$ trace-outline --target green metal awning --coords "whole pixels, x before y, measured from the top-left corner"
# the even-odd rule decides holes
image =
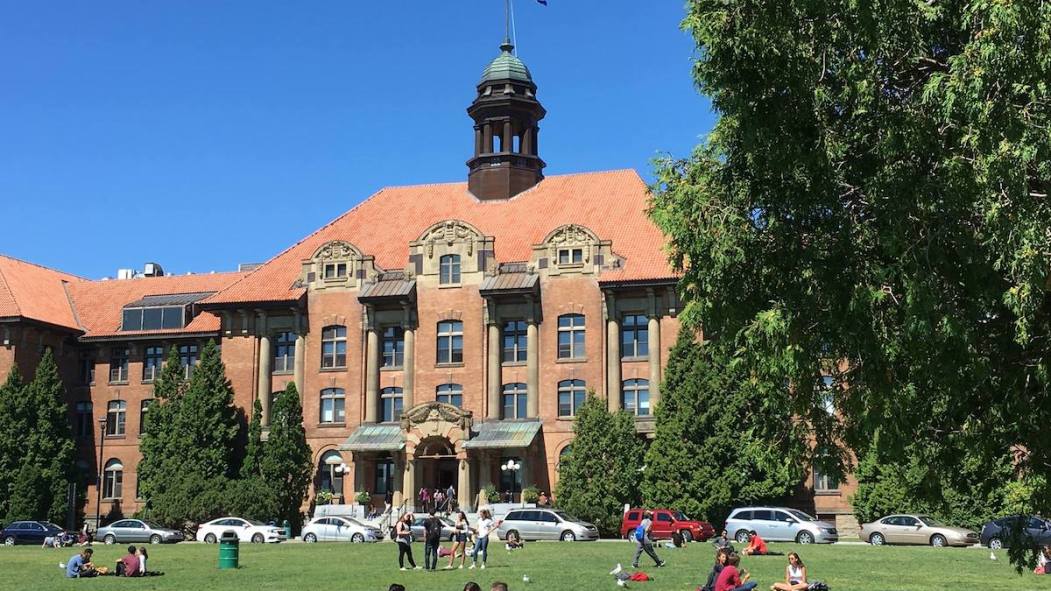
[[[464,449],[522,448],[530,446],[542,426],[540,421],[493,421],[476,424],[477,434],[463,444]]]
[[[400,424],[366,424],[358,427],[338,449],[348,451],[398,451],[404,448],[405,444],[404,436]]]

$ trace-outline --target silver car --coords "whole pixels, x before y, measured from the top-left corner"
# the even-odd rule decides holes
[[[107,544],[138,542],[148,542],[153,544],[182,542],[185,538],[182,532],[167,528],[163,528],[138,519],[123,519],[103,527],[99,528],[95,535],[96,539],[100,540]]]
[[[756,531],[761,538],[768,541],[794,541],[801,544],[820,543],[833,543],[838,541],[838,532],[834,524],[819,520],[812,516],[799,510],[783,507],[746,507],[733,510],[726,522],[725,529],[740,544],[748,543],[751,531]]]
[[[596,526],[573,517],[557,509],[516,509],[508,512],[497,529],[498,538],[505,540],[516,537],[521,540],[550,540],[573,541],[596,540],[600,537]]]
[[[309,543],[331,541],[338,541],[359,543],[366,542],[378,542],[383,536],[379,529],[361,523],[349,517],[331,516],[314,518],[302,530],[302,541]]]
[[[429,519],[429,515],[416,516],[413,521],[411,528],[411,537],[413,541],[425,539],[425,529],[424,524],[427,519]],[[442,540],[447,540],[452,541],[455,533],[455,524],[450,519],[446,518],[440,517],[442,524],[442,531],[441,536]]]

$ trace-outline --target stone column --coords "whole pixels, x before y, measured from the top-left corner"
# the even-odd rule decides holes
[[[354,467],[353,478],[353,491],[350,493],[355,496],[358,492],[366,490],[365,481],[365,462],[364,460],[359,452],[353,452],[353,463]]]
[[[649,304],[648,327],[648,351],[649,373],[650,413],[653,414],[660,399],[661,363],[660,319],[656,296],[653,289],[648,289]]]
[[[502,385],[501,366],[501,328],[495,318],[491,318],[488,328],[488,419],[499,419],[501,410],[500,398]]]
[[[395,459],[394,466],[392,503],[395,508],[400,507],[403,501],[412,499],[412,491],[409,491],[409,497],[404,496],[404,475],[406,468],[404,460]]]
[[[535,316],[531,316],[528,321],[527,326],[527,405],[526,414],[528,418],[535,418],[539,416],[538,408],[539,402],[538,398],[539,380],[538,337],[538,329]]]
[[[415,459],[406,459],[404,463],[404,472],[401,484],[402,495],[403,499],[408,501],[408,506],[414,510],[415,492]]]
[[[457,500],[461,507],[465,512],[471,509],[470,505],[473,501],[471,487],[471,479],[470,462],[468,458],[459,459],[458,483],[457,488]]]
[[[257,336],[259,344],[257,395],[262,407],[262,417],[263,425],[269,425],[270,419],[271,384],[271,369],[272,355],[270,338],[268,332],[266,314],[260,310],[257,314]]]
[[[612,294],[607,293],[606,297],[607,311],[607,349],[606,353],[607,371],[607,397],[608,409],[613,413],[621,408],[621,391],[622,385],[621,370],[620,332],[619,319],[616,312],[615,299]]]
[[[404,332],[403,395],[403,407],[406,411],[414,406],[414,380],[415,358],[415,328],[412,321],[410,308],[405,307],[403,324]]]
[[[484,148],[482,152],[487,154],[493,152],[493,132],[491,123],[485,123],[483,129],[483,140]]]
[[[303,324],[301,314],[298,310],[295,313],[295,331],[296,337],[295,342],[294,357],[293,380],[302,400],[304,398],[305,354],[305,349],[306,345]]]
[[[507,119],[504,123],[502,152],[513,152],[513,127],[511,121]]]
[[[366,374],[365,423],[377,423],[378,406],[379,372],[379,336],[375,322],[375,310],[370,306],[367,311],[366,356],[365,370]]]

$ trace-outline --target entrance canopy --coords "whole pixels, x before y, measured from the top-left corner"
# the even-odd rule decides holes
[[[401,451],[405,446],[405,437],[400,424],[366,424],[358,427],[338,449],[346,451]]]
[[[529,447],[541,428],[541,421],[496,421],[479,423],[475,425],[477,434],[463,444],[464,449],[484,449],[517,448]]]

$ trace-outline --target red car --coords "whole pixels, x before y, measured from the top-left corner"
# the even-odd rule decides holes
[[[685,542],[694,540],[703,542],[713,537],[715,533],[713,526],[706,521],[691,520],[680,511],[669,509],[652,509],[653,523],[651,530],[651,539],[670,539],[675,532],[681,533]],[[620,531],[622,538],[629,538],[633,535],[636,528],[642,521],[643,509],[633,508],[624,513]]]

